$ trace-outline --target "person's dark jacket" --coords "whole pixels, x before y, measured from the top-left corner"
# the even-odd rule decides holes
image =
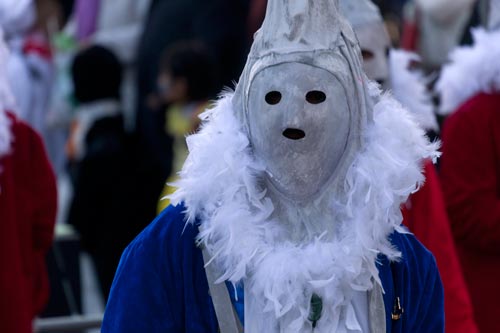
[[[137,217],[137,212],[141,205],[140,199],[136,194],[135,158],[136,150],[130,137],[124,130],[123,119],[121,115],[102,118],[95,122],[87,134],[85,140],[86,151],[84,156],[80,161],[71,163],[70,171],[74,185],[74,195],[69,214],[69,221],[77,230],[80,234],[83,248],[91,255],[95,263],[102,290],[106,297],[109,290],[121,253],[128,244],[145,226]]]

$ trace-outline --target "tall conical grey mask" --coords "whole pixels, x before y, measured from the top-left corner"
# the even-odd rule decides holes
[[[371,109],[365,87],[366,79],[361,69],[360,52],[353,31],[339,13],[338,1],[326,0],[317,1],[297,0],[292,2],[287,0],[269,0],[266,17],[262,27],[257,33],[233,101],[239,117],[248,133],[255,155],[265,166],[267,186],[290,200],[304,202],[312,199],[321,194],[325,188],[337,180],[352,162],[354,152],[360,150],[362,130],[371,118]]]

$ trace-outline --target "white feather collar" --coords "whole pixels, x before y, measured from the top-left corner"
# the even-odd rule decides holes
[[[0,27],[0,158],[1,158],[10,152],[12,140],[13,140],[11,130],[11,122],[5,110],[15,111],[15,105],[13,96],[11,92],[7,77],[8,56],[9,52],[4,40],[3,30]]]
[[[365,150],[359,153],[345,176],[345,194],[341,197],[331,198],[331,223],[339,223],[338,234],[332,238],[321,234],[304,245],[282,240],[283,224],[271,219],[274,206],[266,193],[258,189],[258,180],[263,171],[261,165],[252,157],[248,139],[232,110],[231,94],[221,99],[215,108],[204,113],[204,124],[200,132],[186,138],[190,153],[180,174],[180,181],[174,185],[179,189],[170,198],[173,204],[184,202],[189,223],[201,218],[203,228],[198,238],[209,248],[222,272],[220,280],[228,280],[234,283],[244,281],[246,290],[250,290],[253,298],[261,303],[265,320],[273,320],[287,332],[301,332],[306,325],[311,296],[314,292],[323,298],[324,312],[315,332],[340,332],[354,330],[360,325],[353,318],[352,300],[354,292],[372,290],[374,281],[380,283],[376,266],[377,255],[382,254],[394,260],[400,256],[387,237],[396,230],[404,232],[400,227],[401,219],[400,206],[424,179],[421,170],[421,160],[436,157],[437,144],[429,144],[423,133],[399,103],[387,96],[383,96],[374,108],[374,123],[364,131]],[[379,96],[378,88],[372,88],[372,94]]]
[[[0,158],[1,158],[10,152],[12,140],[11,127],[11,122],[7,115],[5,111],[1,110],[0,111]]]
[[[441,104],[440,113],[444,115],[449,114],[455,111],[465,102],[474,96],[480,93],[491,93],[496,91],[500,91],[500,30],[491,31],[487,31],[483,29],[474,29],[473,32],[474,45],[470,46],[460,47],[454,50],[450,55],[450,63],[443,68],[440,79],[436,86],[437,91],[441,94]]]
[[[394,97],[406,107],[413,115],[420,126],[427,130],[440,131],[434,111],[434,107],[432,103],[431,97],[426,88],[423,74],[419,71],[413,71],[409,68],[412,61],[420,61],[420,57],[416,54],[402,50],[391,50],[389,58],[391,81],[391,87]]]

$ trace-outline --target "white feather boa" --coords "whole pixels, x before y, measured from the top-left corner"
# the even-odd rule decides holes
[[[10,152],[11,145],[12,139],[11,131],[10,127],[11,127],[10,121],[5,112],[6,111],[0,110],[0,158],[1,158]]]
[[[14,102],[7,79],[7,65],[9,53],[8,49],[4,41],[4,35],[2,30],[0,27],[0,158],[9,153],[11,147],[12,137],[10,121],[5,112],[5,109],[9,109],[10,111],[14,111]]]
[[[437,157],[437,144],[429,144],[422,130],[411,120],[411,116],[391,97],[383,96],[374,108],[374,122],[364,132],[365,149],[359,153],[345,176],[345,191],[342,197],[331,198],[331,223],[339,223],[338,234],[331,238],[320,235],[308,243],[296,244],[282,239],[284,225],[271,218],[274,206],[269,197],[258,186],[263,168],[252,156],[249,141],[232,110],[231,95],[225,95],[215,108],[204,113],[204,124],[200,132],[187,138],[190,154],[180,174],[181,180],[174,185],[179,189],[170,198],[173,204],[184,202],[189,223],[198,218],[203,222],[199,238],[209,249],[222,273],[220,279],[235,283],[244,282],[246,291],[252,292],[244,299],[258,300],[265,325],[281,326],[281,332],[301,332],[312,325],[307,322],[311,297],[314,292],[323,298],[323,315],[314,332],[356,332],[359,326],[354,314],[352,299],[355,292],[372,290],[374,282],[380,283],[375,259],[380,253],[395,260],[401,255],[390,243],[388,236],[396,230],[402,232],[400,206],[424,180],[421,170],[421,159]],[[378,97],[378,88],[372,87],[371,92]]]
[[[412,61],[420,61],[419,55],[402,50],[391,50],[389,59],[391,78],[391,86],[394,97],[406,107],[413,115],[418,124],[422,126],[425,130],[429,130],[440,131],[434,111],[434,107],[430,95],[427,91],[425,84],[425,78],[421,72],[417,71],[413,71],[409,68]]]
[[[474,46],[459,47],[450,54],[450,63],[443,68],[440,78],[436,86],[437,91],[441,94],[441,102],[440,113],[446,115],[455,111],[465,102],[474,96],[480,93],[491,93],[500,90],[500,30],[492,31],[487,31],[483,29],[473,29]]]

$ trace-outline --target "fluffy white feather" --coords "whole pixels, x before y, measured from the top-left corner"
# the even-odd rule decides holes
[[[398,102],[388,96],[382,96],[374,109],[374,122],[364,132],[364,150],[357,153],[357,157],[345,176],[343,195],[330,198],[331,223],[339,226],[337,234],[332,237],[324,234],[302,243],[284,240],[284,224],[273,218],[274,202],[258,187],[263,168],[252,156],[248,138],[234,114],[229,94],[220,100],[217,106],[204,114],[204,125],[200,132],[187,138],[190,154],[180,174],[181,180],[174,185],[179,189],[170,198],[173,204],[185,202],[189,222],[198,218],[203,222],[199,238],[209,249],[222,273],[220,279],[235,283],[244,282],[248,298],[260,304],[264,321],[278,323],[285,332],[302,332],[307,322],[311,296],[314,292],[323,298],[324,313],[314,332],[345,332],[359,324],[353,321],[352,299],[355,292],[372,290],[374,283],[380,283],[376,266],[377,255],[382,254],[392,259],[399,259],[400,253],[390,245],[388,236],[396,230],[404,232],[400,227],[401,219],[400,206],[424,180],[421,170],[421,159],[437,157],[436,145],[429,144],[422,131]],[[372,86],[371,93],[378,98],[378,88]]]
[[[409,68],[412,61],[420,61],[419,56],[413,53],[401,50],[392,50],[389,59],[391,78],[391,86],[394,97],[414,115],[416,122],[426,130],[431,130],[438,131],[439,127],[434,112],[434,107],[432,103],[431,97],[425,86],[425,78],[421,72],[417,71],[413,71]]]
[[[10,122],[5,112],[6,111],[0,110],[0,159],[4,156],[10,151],[11,143],[12,140],[10,126]]]
[[[450,63],[443,68],[441,77],[436,86],[437,91],[441,94],[441,104],[440,113],[446,115],[455,111],[465,102],[477,94],[482,93],[491,93],[495,91],[500,91],[500,31],[487,31],[483,29],[474,29],[473,34],[474,44],[471,46],[459,47],[450,54]]]
[[[10,122],[5,112],[5,108],[11,108],[14,104],[12,94],[11,94],[7,80],[7,70],[8,50],[3,38],[3,32],[0,27],[0,158],[9,152],[11,145],[12,138],[10,126]]]

